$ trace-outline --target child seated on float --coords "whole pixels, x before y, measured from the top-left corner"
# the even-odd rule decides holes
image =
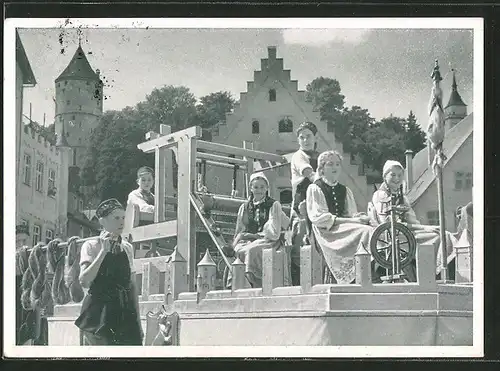
[[[406,226],[414,233],[417,245],[426,244],[433,244],[436,249],[436,266],[437,272],[440,270],[442,258],[440,246],[440,235],[439,226],[421,224],[417,218],[415,213],[411,207],[409,200],[402,194],[400,190],[404,174],[404,169],[400,162],[392,160],[388,160],[384,165],[383,170],[383,182],[377,191],[374,192],[372,199],[372,204],[374,208],[374,212],[376,219],[375,224],[386,222],[390,218],[386,209],[390,204],[385,203],[390,199],[392,195],[396,195],[397,204],[406,206],[410,209],[398,220]],[[446,232],[446,248],[447,260],[454,252],[453,246],[458,242],[458,237],[449,232]]]
[[[147,166],[143,166],[137,170],[137,180],[138,188],[131,192],[128,197],[128,203],[139,206],[141,212],[154,212],[154,207],[155,199],[154,194],[150,191],[154,183],[154,173],[153,169]]]
[[[278,249],[283,243],[281,236],[283,222],[287,221],[279,202],[268,196],[269,182],[266,176],[262,173],[253,173],[250,178],[249,186],[251,194],[249,200],[240,206],[238,213],[234,238],[232,246],[235,254],[246,266],[245,272],[248,280],[253,288],[262,287],[262,249],[267,248]],[[285,269],[285,286],[289,281],[289,274],[288,269]],[[285,258],[285,266],[288,265]]]
[[[316,150],[317,142],[317,128],[312,122],[303,122],[298,128],[296,132],[299,148],[293,155],[291,161],[292,204],[291,217],[292,232],[291,267],[293,285],[296,286],[300,284],[300,248],[303,242],[303,238],[306,233],[305,215],[304,215],[307,188],[314,180],[316,174],[318,153]]]
[[[325,275],[328,279],[327,283],[351,284],[355,279],[355,269],[354,256],[361,243],[368,249],[369,241],[373,228],[369,224],[370,220],[368,216],[358,213],[353,193],[349,188],[338,181],[342,169],[341,165],[342,157],[337,151],[327,151],[320,154],[317,167],[318,177],[307,189],[306,203],[307,207],[307,217],[311,224],[317,245],[331,274]]]

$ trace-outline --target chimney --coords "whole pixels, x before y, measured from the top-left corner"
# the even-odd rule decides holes
[[[276,58],[276,46],[268,46],[268,59],[271,60],[275,60]]]
[[[406,168],[405,175],[406,189],[407,194],[410,190],[413,184],[413,170],[412,165],[413,151],[409,150],[405,150]]]

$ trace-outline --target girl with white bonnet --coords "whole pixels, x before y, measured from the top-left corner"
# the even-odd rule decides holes
[[[336,282],[340,284],[349,284],[355,280],[355,273],[354,254],[362,242],[367,249],[373,228],[369,225],[369,218],[357,212],[355,200],[351,190],[338,182],[341,171],[342,156],[337,151],[327,151],[320,154],[318,161],[318,178],[308,187],[306,200],[307,210],[307,216],[312,225],[312,229],[317,243],[321,249],[326,264],[330,270]]]
[[[415,213],[411,207],[409,200],[400,191],[404,175],[404,169],[400,162],[392,160],[388,160],[384,165],[383,170],[383,182],[377,191],[373,194],[372,201],[376,214],[378,218],[377,223],[382,223],[389,220],[389,216],[386,209],[390,204],[385,203],[393,195],[397,195],[397,204],[409,207],[409,209],[402,217],[400,221],[408,227],[414,234],[418,245],[423,244],[433,244],[436,248],[436,255],[437,263],[436,268],[438,273],[441,263],[441,256],[439,226],[421,224],[417,218]],[[453,246],[459,239],[449,232],[446,232],[446,244],[447,258],[451,256],[454,250]]]
[[[282,226],[287,226],[289,222],[288,218],[282,210],[280,203],[271,198],[268,193],[269,187],[269,182],[267,178],[262,172],[251,174],[249,184],[251,193],[248,201],[241,205],[238,212],[235,234],[233,245],[235,253],[246,266],[246,275],[249,282],[253,288],[262,287],[262,249],[268,248],[272,248],[276,249],[282,246],[281,235]],[[285,282],[289,282],[289,270],[285,268]],[[288,266],[287,261],[285,257],[285,266]]]

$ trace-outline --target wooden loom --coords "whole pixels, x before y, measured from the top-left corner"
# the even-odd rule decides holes
[[[155,204],[154,213],[146,213],[131,205],[127,206],[124,234],[131,243],[144,243],[177,236],[177,251],[188,260],[188,290],[192,292],[195,288],[196,256],[196,217],[199,218],[222,256],[226,266],[230,269],[231,265],[224,253],[226,242],[219,228],[220,223],[216,223],[206,209],[206,204],[210,203],[210,209],[227,210],[235,213],[246,198],[211,194],[200,190],[200,176],[204,185],[203,170],[197,175],[197,164],[202,165],[198,168],[202,170],[208,165],[234,169],[233,182],[233,191],[237,170],[243,171],[246,187],[245,196],[248,196],[248,179],[253,172],[270,170],[289,164],[283,156],[254,150],[251,142],[243,142],[243,148],[210,142],[201,140],[202,128],[195,126],[171,134],[170,126],[160,125],[160,133],[150,132],[146,134],[146,141],[138,145],[143,152],[155,154]],[[177,178],[177,197],[174,196],[173,179],[168,175],[173,174],[173,155],[175,155],[178,165]],[[149,221],[153,224],[139,226],[139,221]],[[177,205],[176,209],[167,207]]]

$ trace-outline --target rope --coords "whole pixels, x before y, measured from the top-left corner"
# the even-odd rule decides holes
[[[80,238],[77,236],[73,236],[68,241],[68,248],[67,255],[65,259],[64,276],[64,280],[65,286],[69,289],[69,293],[71,301],[77,303],[82,301],[84,297],[84,292],[82,287],[79,281],[80,267],[79,263],[80,257],[80,248],[76,241]]]

